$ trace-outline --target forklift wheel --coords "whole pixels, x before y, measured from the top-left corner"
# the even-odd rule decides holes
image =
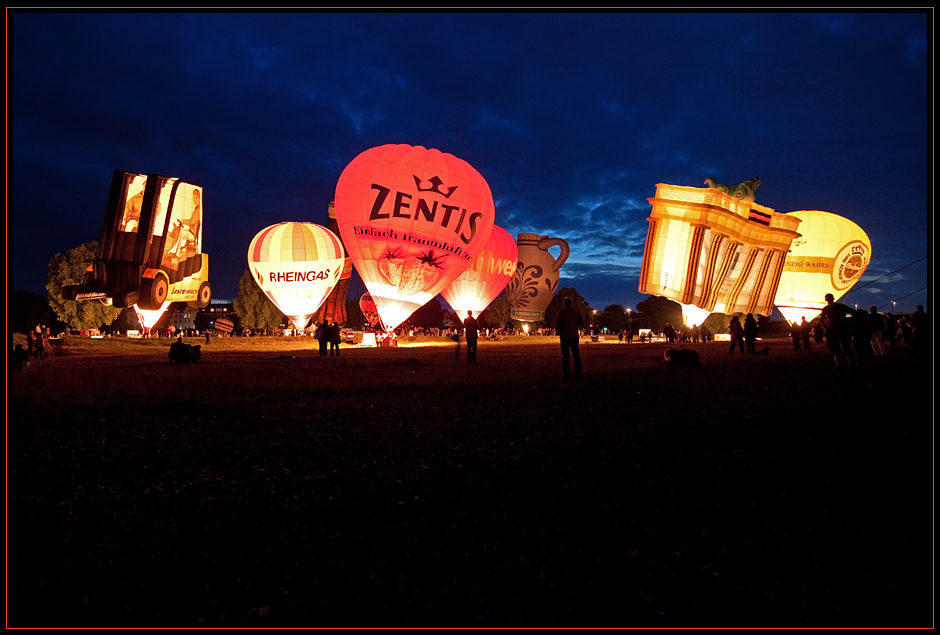
[[[157,310],[161,308],[167,297],[169,285],[166,275],[162,272],[158,272],[153,279],[147,278],[143,279],[140,286],[140,296],[138,304],[142,310]]]
[[[197,300],[187,303],[190,307],[202,309],[209,305],[211,297],[211,288],[208,282],[202,282],[197,293]]]

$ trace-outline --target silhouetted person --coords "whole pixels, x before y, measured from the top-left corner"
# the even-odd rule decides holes
[[[23,349],[22,344],[17,344],[14,349],[12,356],[13,365],[14,369],[21,372],[30,366],[29,353]]]
[[[477,344],[479,328],[479,324],[473,317],[472,311],[468,310],[467,317],[463,322],[465,333],[467,352],[468,364],[476,364],[477,358]]]
[[[870,305],[868,316],[869,325],[871,332],[871,343],[874,355],[881,356],[885,355],[884,336],[886,326],[884,316],[878,312],[876,305]]]
[[[337,322],[333,322],[328,329],[328,335],[330,347],[330,355],[340,356],[339,347],[341,339],[340,328]]]
[[[856,312],[841,303],[835,303],[833,294],[825,294],[827,306],[822,309],[821,315],[828,347],[833,356],[837,368],[841,368],[843,360],[846,364],[851,364],[851,345],[852,331],[849,318]]]
[[[744,322],[744,331],[746,351],[747,355],[756,355],[756,340],[758,332],[758,324],[752,313],[748,313]]]
[[[800,325],[802,340],[803,348],[808,351],[811,349],[811,343],[812,327],[810,323],[806,321],[805,315],[801,319]]]
[[[924,311],[923,305],[917,305],[915,312],[911,315],[913,354],[918,360],[929,360],[931,352],[931,324],[928,316]]]
[[[869,313],[863,310],[857,310],[851,321],[853,345],[860,364],[865,365],[871,364],[872,352],[871,340],[872,334],[869,319]]]
[[[745,353],[744,339],[745,335],[744,330],[741,324],[738,316],[733,316],[729,325],[729,332],[731,340],[731,344],[728,353],[729,355],[733,355],[736,346],[738,346],[742,355]]]
[[[803,331],[800,325],[795,320],[791,324],[789,335],[792,341],[793,350],[800,350],[803,338]]]
[[[319,344],[319,356],[326,358],[329,344],[329,325],[324,321],[317,329],[315,336]]]
[[[583,319],[580,313],[573,308],[573,300],[567,296],[564,300],[564,307],[559,313],[556,319],[555,330],[560,339],[560,343],[562,351],[562,365],[563,375],[565,379],[571,378],[570,357],[574,357],[574,372],[576,378],[580,378],[582,370],[579,348],[580,331],[583,327]]]

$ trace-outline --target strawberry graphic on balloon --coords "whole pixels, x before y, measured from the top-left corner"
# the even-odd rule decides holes
[[[388,284],[397,287],[401,280],[404,258],[399,247],[394,250],[389,249],[377,264],[378,271]]]
[[[441,275],[441,264],[448,254],[435,257],[433,249],[416,257],[408,258],[401,270],[398,292],[403,297],[408,297],[432,287],[437,283]]]

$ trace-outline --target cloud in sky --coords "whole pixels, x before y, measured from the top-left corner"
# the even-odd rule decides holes
[[[102,14],[10,13],[8,24],[8,243],[10,287],[41,291],[50,256],[98,236],[113,168],[178,176],[205,186],[206,240],[216,298],[234,297],[250,239],[260,228],[284,220],[324,221],[340,171],[361,151],[388,142],[435,147],[467,160],[489,181],[497,204],[497,223],[512,233],[534,231],[567,238],[573,250],[562,276],[599,282],[593,304],[637,302],[636,277],[646,233],[647,200],[660,182],[700,186],[707,175],[732,184],[760,175],[758,202],[778,210],[821,209],[850,217],[871,235],[874,270],[890,271],[932,250],[932,90],[929,14],[576,14],[572,15]],[[908,292],[905,282],[880,281],[880,301]],[[630,295],[611,299],[602,295],[608,287]],[[908,273],[928,277],[927,267]]]

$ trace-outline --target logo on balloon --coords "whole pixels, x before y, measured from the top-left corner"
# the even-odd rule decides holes
[[[853,241],[844,246],[839,252],[835,259],[836,265],[832,273],[832,283],[835,288],[841,290],[854,284],[866,269],[869,259],[869,250],[865,244],[860,241]]]

